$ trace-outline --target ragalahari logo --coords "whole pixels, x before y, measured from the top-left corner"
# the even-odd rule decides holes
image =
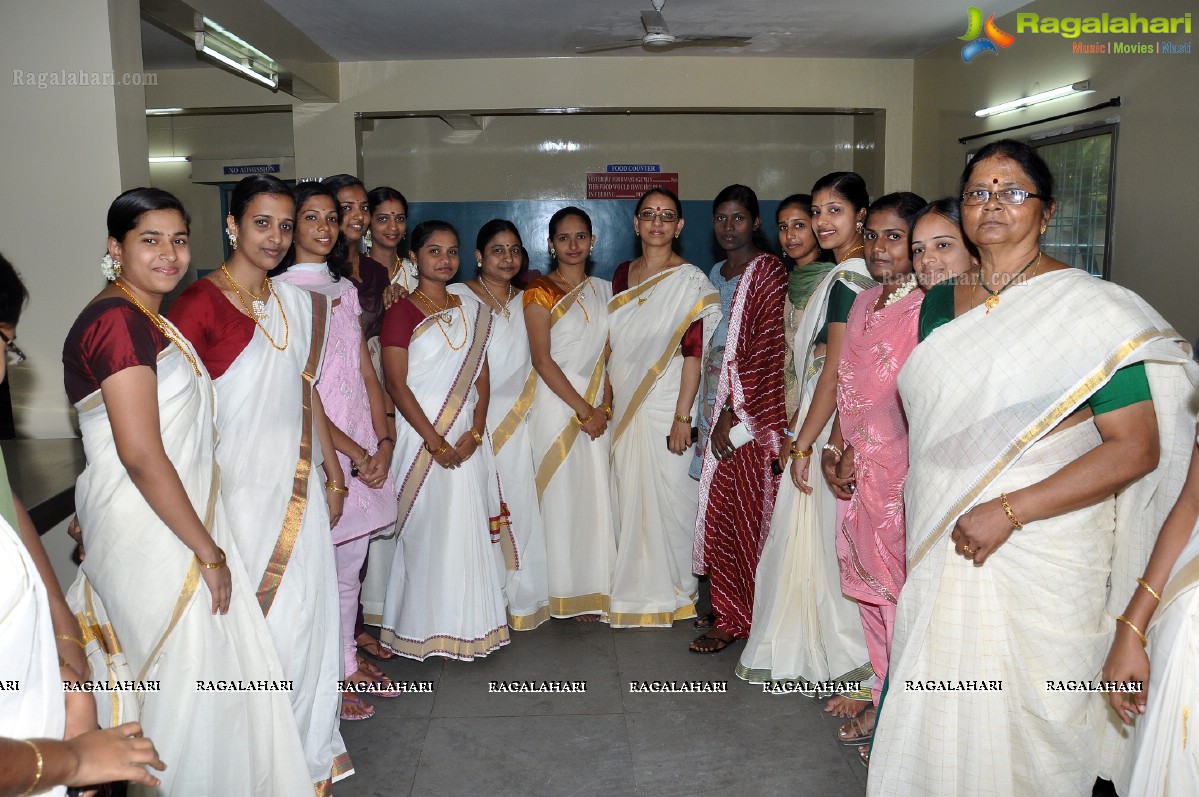
[[[993,14],[987,17],[984,24],[982,12],[977,7],[969,7],[968,12],[968,30],[959,40],[968,42],[962,49],[962,57],[964,62],[968,63],[975,57],[985,51],[998,52],[998,48],[1006,48],[1012,44],[1015,37],[1011,34],[1004,32],[996,26]]]

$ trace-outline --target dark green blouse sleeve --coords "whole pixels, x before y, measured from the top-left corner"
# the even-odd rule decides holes
[[[954,281],[950,280],[938,284],[929,289],[920,309],[918,332],[918,340],[922,341],[938,327],[954,319]]]
[[[1108,382],[1091,395],[1087,402],[1095,415],[1107,413],[1152,398],[1144,362],[1138,362],[1118,370]]]
[[[825,323],[817,335],[815,343],[819,344],[828,342],[828,328],[830,323],[846,323],[857,293],[843,282],[839,280],[832,288],[826,313]]]

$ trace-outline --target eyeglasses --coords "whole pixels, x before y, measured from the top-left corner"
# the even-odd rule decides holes
[[[665,224],[673,224],[679,220],[679,216],[676,212],[668,210],[657,212],[647,209],[641,211],[637,214],[637,218],[645,222],[652,223],[655,219],[659,219]]]
[[[7,364],[15,366],[25,361],[27,357],[23,351],[15,345],[14,340],[2,331],[0,331],[0,338],[6,346],[7,350]]]
[[[964,206],[977,206],[986,204],[993,195],[1001,205],[1022,205],[1027,198],[1045,199],[1041,196],[1021,189],[1005,189],[996,191],[980,190],[967,191],[962,194],[961,201]]]

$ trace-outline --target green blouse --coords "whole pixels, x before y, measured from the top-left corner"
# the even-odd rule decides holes
[[[1089,406],[1095,415],[1113,411],[1152,398],[1143,361],[1119,369],[1110,379],[1084,402],[1084,406]],[[923,341],[937,328],[955,318],[953,280],[948,280],[930,288],[922,305],[919,320],[919,340]]]
[[[826,314],[826,320],[815,340],[816,344],[828,343],[828,326],[832,323],[847,323],[850,310],[858,294],[842,281],[838,281],[833,287],[831,291]]]

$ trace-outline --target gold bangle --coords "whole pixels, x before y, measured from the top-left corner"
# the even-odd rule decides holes
[[[679,413],[675,413],[674,418],[675,422],[687,424],[691,424],[693,421],[693,416],[683,416]]]
[[[203,568],[212,570],[219,569],[226,566],[226,554],[220,547],[216,547],[219,555],[219,561],[214,563],[205,562],[196,553],[194,556],[197,563]]]
[[[331,481],[327,481],[324,485],[326,489],[338,494],[348,494],[349,491],[348,487],[343,487],[338,485]]]
[[[37,745],[33,742],[26,739],[21,740],[30,747],[34,752],[36,759],[36,768],[34,780],[18,797],[25,797],[34,793],[39,786],[43,777],[44,763],[43,755]]]
[[[1137,583],[1147,591],[1160,603],[1161,599],[1160,594],[1156,591],[1141,577],[1136,578]]]
[[[64,634],[57,634],[54,639],[72,642],[85,650],[86,650],[86,644],[79,638]]]
[[[595,411],[594,407],[586,418],[581,417],[576,411],[575,418],[577,422],[581,425],[587,423],[594,417]]]
[[[613,416],[613,409],[606,403],[604,403],[599,406],[599,409],[603,411],[609,421]]]
[[[424,445],[425,449],[433,456],[436,457],[445,453],[449,447],[448,441],[443,438],[441,446],[438,449],[434,450],[430,448],[427,442]]]
[[[1004,491],[1000,496],[1001,505],[1013,528],[1018,531],[1023,529],[1024,525],[1017,517],[1009,503],[1007,495]]]
[[[792,460],[797,460],[809,457],[812,453],[812,446],[807,449],[800,451],[793,448],[789,455]]]
[[[483,441],[483,437],[481,433],[475,429],[471,428],[469,433],[476,443],[476,445],[482,445]]]
[[[1147,639],[1144,633],[1136,626],[1130,622],[1127,618],[1121,615],[1116,618],[1118,622],[1122,622],[1135,632],[1134,633],[1142,640],[1143,647],[1147,647]]]

